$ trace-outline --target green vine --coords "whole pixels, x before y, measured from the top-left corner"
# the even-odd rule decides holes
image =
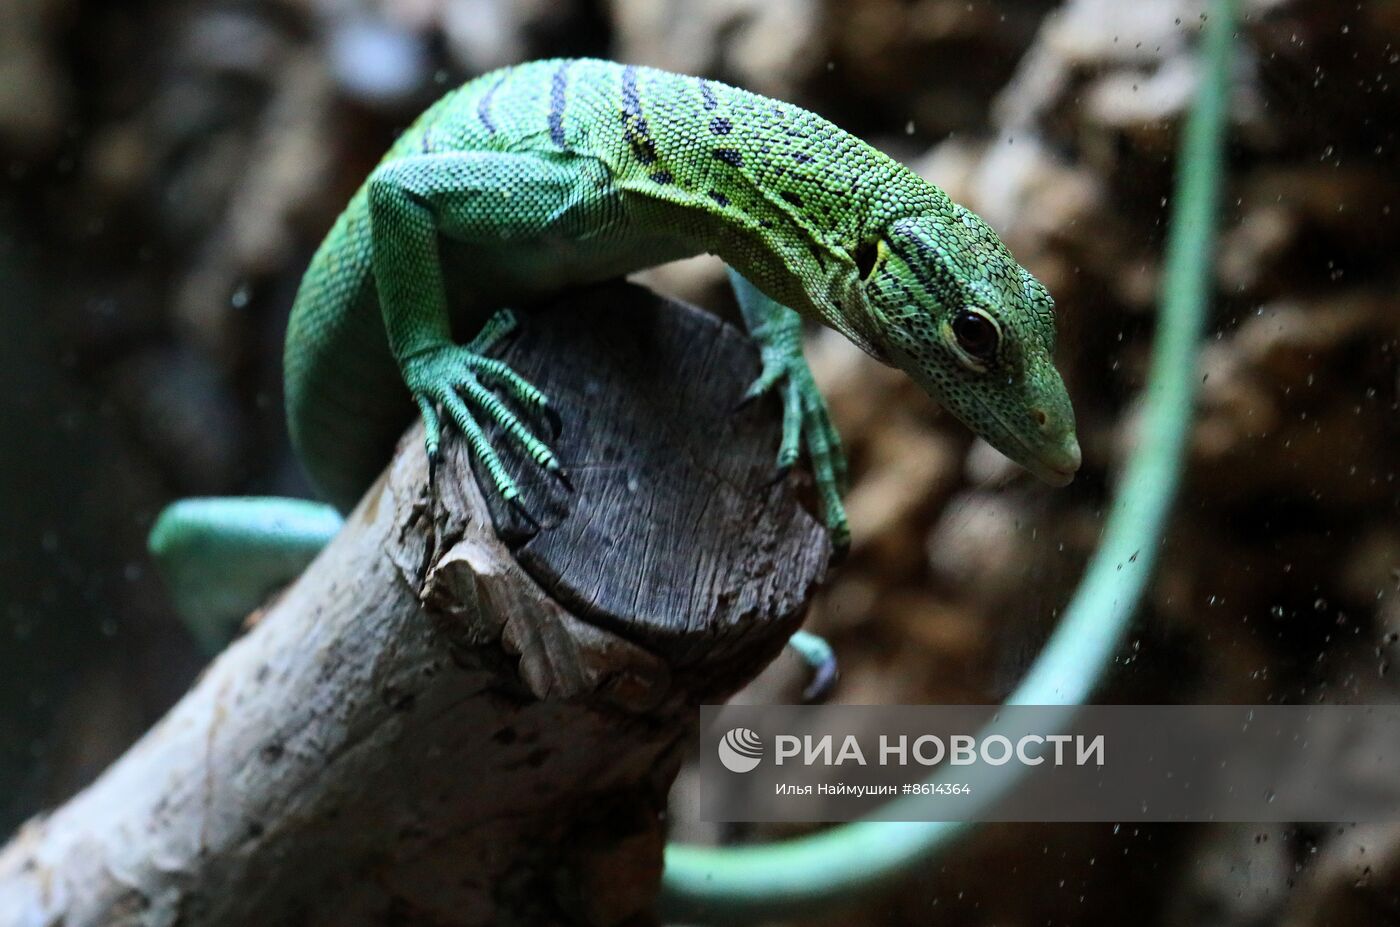
[[[1145,397],[1140,442],[1127,464],[1099,546],[1055,633],[1008,702],[1072,707],[1084,703],[1098,686],[1125,634],[1151,576],[1182,473],[1196,384],[1197,346],[1203,333],[1209,296],[1223,158],[1235,13],[1235,0],[1216,0],[1204,34],[1204,78],[1187,124],[1177,166],[1177,188],[1166,251],[1161,309]],[[662,912],[667,919],[694,922],[750,922],[845,903],[912,873],[968,828],[968,824],[952,822],[889,823],[864,821],[843,825],[805,837],[760,846],[719,848],[679,845],[668,846],[662,896]],[[998,793],[1017,784],[1013,774],[977,791],[978,804],[994,801]]]

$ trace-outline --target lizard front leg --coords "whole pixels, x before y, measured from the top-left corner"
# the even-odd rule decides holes
[[[502,362],[488,356],[491,346],[515,324],[508,311],[495,316],[475,339],[464,346],[453,343],[438,247],[439,235],[469,243],[530,247],[551,236],[575,237],[602,230],[613,215],[608,208],[609,187],[598,163],[585,157],[563,162],[528,154],[461,152],[404,157],[383,164],[369,179],[369,203],[374,275],[390,346],[424,419],[429,460],[436,461],[441,437],[438,407],[462,433],[504,500],[518,504],[519,490],[477,419],[480,414],[493,421],[541,467],[562,475],[562,466],[552,450],[487,385],[498,386],[525,408],[549,410],[548,398]]]
[[[841,553],[849,546],[849,529],[841,497],[847,487],[848,470],[840,438],[830,419],[827,406],[816,386],[802,352],[800,314],[768,297],[732,268],[728,273],[746,325],[760,347],[763,369],[746,394],[746,401],[776,388],[781,391],[784,412],[782,434],[777,460],[780,475],[796,464],[803,442],[808,450],[826,524],[836,549]]]

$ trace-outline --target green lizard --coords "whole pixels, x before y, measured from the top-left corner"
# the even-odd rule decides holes
[[[446,423],[460,431],[496,492],[518,504],[519,490],[481,426],[491,420],[544,470],[563,474],[563,464],[516,411],[549,411],[549,399],[489,352],[515,322],[508,308],[552,292],[707,251],[728,263],[745,321],[761,348],[762,370],[749,395],[780,389],[785,411],[777,464],[790,467],[806,445],[827,523],[838,546],[848,537],[841,497],[846,468],[840,442],[802,356],[799,325],[803,316],[831,326],[882,362],[896,366],[992,445],[1052,485],[1069,483],[1081,462],[1070,402],[1053,362],[1055,331],[1052,299],[983,221],[899,163],[809,111],[716,82],[598,60],[549,60],[507,68],[472,80],[435,103],[400,137],[339,218],[309,265],[293,308],[285,348],[287,414],[293,444],[314,485],[342,512],[354,504],[384,466],[415,402],[425,422],[429,457],[435,460]],[[222,611],[255,602],[276,579],[290,579],[334,526],[334,516],[304,503],[249,499],[241,509],[210,501],[171,507],[152,531],[152,549],[165,563],[183,612],[203,608],[235,550],[249,551]],[[448,280],[472,280],[472,293],[448,294]],[[452,338],[474,322],[480,332],[464,345]]]

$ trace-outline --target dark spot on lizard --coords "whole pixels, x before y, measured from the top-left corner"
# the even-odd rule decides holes
[[[552,142],[560,148],[565,148],[565,135],[563,125],[563,116],[566,103],[567,80],[568,72],[571,62],[566,61],[557,68],[553,76],[551,85],[550,108],[548,115],[549,134]]]
[[[741,167],[743,163],[742,153],[737,149],[731,148],[720,148],[713,150],[712,155],[717,159],[733,167]]]
[[[656,183],[661,184],[670,184],[673,180],[673,175],[668,171],[663,170],[655,172],[650,175],[650,179]]]
[[[716,203],[722,207],[726,207],[730,205],[730,201],[728,197],[720,191],[715,190],[711,190],[707,193]]]
[[[796,207],[801,208],[804,204],[800,195],[791,191],[783,191],[779,194],[782,199]]]
[[[715,117],[710,123],[709,128],[712,133],[718,135],[725,135],[730,133],[733,127],[731,122],[727,118],[721,117]]]
[[[621,80],[621,94],[622,104],[621,117],[624,128],[624,135],[630,146],[635,157],[643,164],[651,164],[657,160],[657,152],[646,120],[642,115],[640,97],[637,84],[637,70],[635,66],[628,66],[623,69]]]
[[[708,112],[717,108],[718,102],[713,90],[707,81],[702,79],[698,81],[704,107]]]

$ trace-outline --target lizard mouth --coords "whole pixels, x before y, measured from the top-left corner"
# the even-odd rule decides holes
[[[1001,426],[1002,432],[1014,444],[1014,448],[1001,447],[997,448],[1030,473],[1047,484],[1058,488],[1071,484],[1082,462],[1082,454],[1078,441],[1073,438],[1064,447],[1033,447],[1021,434],[1011,427],[987,404],[979,402],[982,411]]]
[[[1053,455],[1053,460],[1049,455],[1018,462],[1026,469],[1042,481],[1052,486],[1062,487],[1072,483],[1079,468],[1081,458],[1077,441],[1075,442],[1071,453]]]

